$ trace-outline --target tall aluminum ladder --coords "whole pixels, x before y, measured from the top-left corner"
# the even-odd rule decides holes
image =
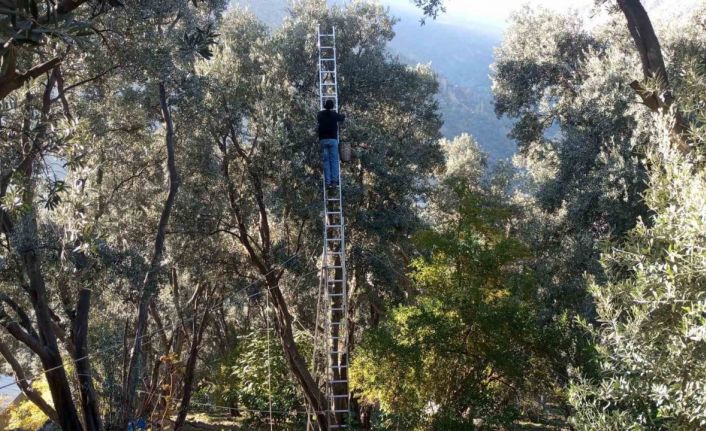
[[[326,298],[324,302],[325,310],[323,314],[326,340],[323,347],[326,357],[326,390],[329,412],[329,430],[345,429],[350,427],[350,398],[348,374],[349,359],[348,342],[348,298],[346,272],[345,243],[345,226],[343,210],[342,176],[339,157],[339,185],[329,190],[323,180],[324,216],[324,226],[322,266],[322,283]],[[319,25],[317,30],[318,40],[320,107],[324,110],[324,103],[328,100],[333,100],[336,112],[339,108],[337,87],[338,81],[336,55],[336,28],[332,28],[331,33],[322,33]]]

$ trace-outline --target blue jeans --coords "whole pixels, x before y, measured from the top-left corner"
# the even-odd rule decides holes
[[[321,157],[323,166],[325,181],[328,186],[335,183],[339,183],[339,143],[337,139],[320,139]]]

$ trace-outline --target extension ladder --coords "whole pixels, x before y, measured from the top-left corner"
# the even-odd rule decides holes
[[[343,211],[342,178],[339,159],[339,185],[334,189],[327,189],[325,180],[323,185],[324,211],[324,227],[322,267],[322,284],[325,296],[324,305],[326,309],[323,314],[326,341],[323,348],[326,355],[326,390],[329,412],[329,430],[344,429],[350,426],[350,398],[348,376],[349,355],[348,348],[348,296],[346,279],[345,238],[345,227]],[[335,111],[339,108],[337,87],[338,81],[336,55],[336,31],[334,26],[329,34],[322,33],[320,26],[317,30],[318,40],[320,109],[324,109],[324,103],[328,100],[333,100]]]

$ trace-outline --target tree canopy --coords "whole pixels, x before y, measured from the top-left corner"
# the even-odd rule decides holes
[[[441,139],[440,83],[431,65],[407,65],[390,51],[396,21],[387,8],[366,0],[330,7],[325,0],[296,1],[281,26],[271,29],[249,11],[220,0],[1,2],[0,145],[0,372],[12,375],[23,396],[0,416],[0,426],[36,430],[48,421],[66,431],[185,429],[199,420],[224,429],[328,429],[327,375],[320,366],[322,231],[322,174],[315,120],[318,108],[317,27],[337,30],[339,109],[348,116],[339,137],[352,148],[352,162],[342,164],[349,313],[344,337],[351,352],[351,430],[455,430],[572,427],[578,430],[695,430],[704,428],[705,349],[704,256],[706,185],[704,166],[706,74],[704,8],[682,22],[654,26],[639,0],[598,1],[607,21],[591,24],[576,15],[526,7],[514,13],[491,70],[495,113],[513,124],[510,136],[519,146],[513,159],[491,164],[473,135]],[[444,12],[442,1],[413,0],[424,16],[435,18]]]

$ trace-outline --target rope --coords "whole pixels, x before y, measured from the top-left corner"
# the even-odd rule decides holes
[[[207,407],[217,409],[234,410],[232,411],[248,412],[268,414],[270,410],[251,409],[244,407],[234,407],[226,406],[210,403],[202,403],[193,401],[189,403],[194,406]],[[274,414],[292,415],[307,414],[311,413],[307,410],[292,409],[287,411],[281,410],[272,410],[273,415]],[[138,393],[149,395],[151,394],[155,396],[163,399],[168,397],[164,395],[142,390],[137,390]],[[313,411],[313,413],[327,413],[327,411]]]
[[[266,302],[265,317],[267,336],[267,362],[268,384],[268,392],[269,414],[269,419],[270,431],[273,431],[273,420],[272,413],[273,415],[272,404],[272,398],[271,375],[271,367],[270,344],[269,314],[269,295],[266,295]]]
[[[317,307],[315,323],[313,348],[311,363],[311,369],[312,375],[317,375],[316,364],[316,358],[318,353],[319,343],[318,344],[319,336],[319,324],[321,313],[321,301],[325,293],[324,274],[324,267],[322,264],[319,279],[319,285],[317,297]],[[311,417],[313,414],[311,407],[307,402],[307,410],[309,413],[307,416],[307,431],[312,429]],[[325,243],[323,247],[327,247]]]

